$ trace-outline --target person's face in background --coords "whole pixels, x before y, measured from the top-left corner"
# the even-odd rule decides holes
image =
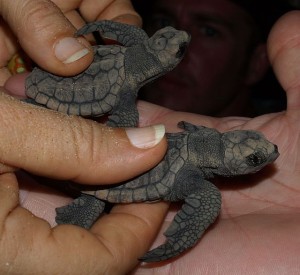
[[[241,8],[228,0],[165,0],[156,2],[154,11],[146,25],[146,30],[151,34],[162,27],[170,25],[178,29],[185,30],[191,34],[191,41],[184,59],[175,70],[146,87],[143,93],[145,100],[176,110],[212,115],[237,115],[242,114],[242,110],[249,96],[248,86],[253,84],[261,78],[267,67],[267,59],[265,53],[265,45],[261,44],[257,49],[253,50],[252,44],[255,37],[255,26],[249,14]]]

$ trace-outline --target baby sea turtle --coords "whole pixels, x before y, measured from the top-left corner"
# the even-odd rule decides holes
[[[97,31],[104,37],[118,41],[122,45],[98,45],[94,47],[94,61],[84,72],[73,77],[62,77],[51,74],[37,67],[32,72],[26,80],[26,94],[31,100],[26,101],[69,114],[78,115],[86,117],[96,117],[105,114],[110,114],[107,125],[121,127],[138,126],[138,112],[136,106],[136,99],[139,89],[147,83],[163,75],[176,67],[183,57],[191,37],[184,31],[180,31],[170,27],[166,27],[156,32],[151,38],[140,28],[134,26],[111,21],[100,21],[86,25],[77,32],[77,36]]]
[[[56,220],[58,224],[75,224],[89,229],[102,212],[105,206],[105,201],[116,203],[126,203],[161,200],[174,202],[184,200],[184,204],[165,233],[167,239],[166,243],[150,251],[141,258],[142,261],[149,262],[162,261],[178,255],[187,249],[195,245],[198,240],[219,215],[221,206],[221,193],[209,180],[215,176],[230,176],[243,175],[256,172],[274,161],[279,155],[277,146],[268,141],[261,133],[255,131],[239,130],[221,133],[214,129],[198,126],[186,122],[182,122],[177,125],[186,131],[173,134],[167,134],[168,144],[168,149],[164,158],[156,167],[134,179],[116,186],[106,189],[100,186],[98,190],[88,190],[82,191],[81,195],[69,205],[56,209],[57,215]]]

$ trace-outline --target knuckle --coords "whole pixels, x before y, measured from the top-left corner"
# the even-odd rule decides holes
[[[58,8],[53,2],[46,0],[38,0],[40,1],[32,0],[27,0],[19,7],[18,12],[19,14],[18,18],[22,18],[23,22],[17,30],[18,32],[23,31],[29,31],[35,33],[39,33],[40,36],[42,36],[53,28],[53,25],[57,23],[56,17],[62,13]]]
[[[99,132],[99,125],[92,121],[86,120],[79,118],[76,124],[70,130],[72,138],[72,143],[73,149],[75,153],[75,158],[77,163],[79,167],[87,167],[91,166],[95,163],[98,163],[102,161],[102,156],[106,153],[103,153],[107,147],[107,145],[102,136]],[[99,147],[102,149],[100,154]]]

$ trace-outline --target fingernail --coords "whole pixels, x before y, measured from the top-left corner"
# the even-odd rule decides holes
[[[151,148],[158,144],[161,141],[165,134],[165,129],[164,125],[159,124],[161,125],[157,125],[141,128],[127,128],[126,131],[128,137],[132,145],[138,148],[147,149],[147,148]]]
[[[89,53],[89,49],[87,48],[75,38],[70,37],[66,37],[59,41],[55,46],[55,54],[57,58],[65,64],[68,64],[76,61],[83,57]]]

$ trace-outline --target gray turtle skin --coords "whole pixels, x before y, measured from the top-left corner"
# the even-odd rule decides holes
[[[135,102],[139,89],[147,83],[174,69],[183,57],[191,37],[186,32],[177,30],[171,27],[164,28],[156,32],[150,39],[141,28],[111,21],[100,21],[86,25],[77,32],[77,36],[97,31],[104,37],[118,41],[121,45],[98,45],[94,47],[94,59],[91,65],[82,73],[74,77],[62,77],[51,74],[36,67],[26,80],[26,94],[29,98],[28,102],[44,106],[51,109],[73,115],[97,117],[106,114],[110,114],[107,124],[114,127],[129,127],[137,126],[139,117]]]
[[[56,220],[58,224],[68,223],[90,228],[104,209],[105,201],[116,203],[126,203],[161,200],[174,202],[184,200],[184,204],[165,233],[167,239],[165,243],[145,254],[140,260],[147,262],[163,261],[178,255],[187,249],[195,245],[204,232],[216,219],[220,213],[221,203],[221,192],[208,180],[216,176],[230,176],[243,175],[256,172],[274,161],[279,155],[277,146],[266,140],[260,132],[241,130],[221,133],[214,129],[198,126],[185,122],[181,122],[177,125],[185,131],[173,134],[167,134],[168,144],[168,149],[164,158],[156,167],[134,179],[114,187],[92,191],[82,191],[82,195],[69,205],[56,209],[57,216]]]

